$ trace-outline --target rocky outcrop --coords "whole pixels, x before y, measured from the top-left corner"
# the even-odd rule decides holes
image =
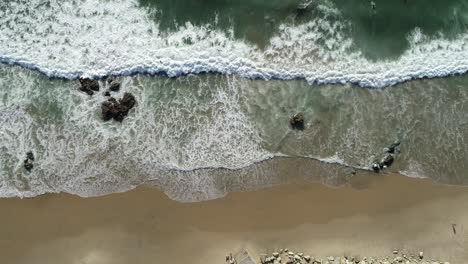
[[[134,106],[136,104],[136,100],[134,96],[130,93],[125,93],[121,99],[117,101],[115,98],[111,97],[106,101],[101,104],[101,108],[103,120],[106,121],[113,119],[117,121],[122,122],[125,117],[128,113]]]
[[[96,92],[99,91],[100,87],[99,83],[97,80],[93,80],[88,78],[81,78],[83,79],[79,79],[80,85],[79,90],[88,94],[89,95],[93,95],[95,91]]]
[[[289,122],[292,129],[301,130],[303,130],[305,127],[304,120],[304,116],[302,113],[298,113],[291,117],[291,118]]]

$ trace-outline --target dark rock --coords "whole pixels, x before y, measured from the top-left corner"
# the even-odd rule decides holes
[[[32,161],[36,160],[35,159],[34,155],[32,151],[28,151],[26,154],[26,158]]]
[[[375,173],[376,173],[380,172],[381,168],[379,163],[378,161],[374,161],[372,165],[372,168]]]
[[[124,93],[123,98],[119,100],[120,104],[123,105],[128,108],[129,111],[136,103],[136,100],[134,96],[130,93],[126,92],[128,93]]]
[[[31,171],[33,168],[33,162],[35,158],[33,153],[30,151],[29,150],[26,154],[26,159],[24,161],[24,165],[23,163],[24,168],[28,171]]]
[[[94,91],[99,91],[99,83],[97,80],[93,80],[86,78],[82,79],[79,79],[80,85],[80,86],[79,90],[84,92],[88,94],[89,95],[93,95],[94,93]]]
[[[394,162],[394,158],[392,154],[387,153],[387,155],[381,160],[379,164],[381,168],[381,169],[386,167],[390,167],[393,163]]]
[[[31,160],[27,159],[24,160],[24,166],[23,164],[24,168],[28,171],[31,171],[33,168],[33,164]]]
[[[303,130],[304,128],[304,115],[301,113],[299,113],[295,115],[290,119],[290,124],[292,128],[292,129]]]
[[[385,151],[386,153],[395,154],[397,147],[399,147],[400,143],[399,141],[392,143],[389,147],[385,149]]]
[[[120,86],[121,86],[120,82],[116,81],[112,81],[110,84],[110,85],[109,89],[114,92],[116,92],[120,90]]]
[[[121,98],[118,102],[115,98],[111,97],[106,101],[101,104],[101,109],[104,122],[109,120],[113,119],[117,121],[122,122],[125,116],[127,116],[129,111],[133,108],[136,103],[136,99],[133,95],[129,93],[125,93],[122,99]]]
[[[95,93],[92,91],[93,90],[82,88],[84,87],[80,87],[79,90],[84,92],[91,96]]]
[[[297,6],[296,11],[296,15],[299,16],[303,16],[308,11],[310,6],[312,2],[312,1],[308,0],[310,1],[304,1]]]

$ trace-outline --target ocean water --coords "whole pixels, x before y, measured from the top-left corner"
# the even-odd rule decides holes
[[[464,1],[375,1],[375,8],[367,1],[311,1],[306,9],[298,9],[302,1],[225,0],[221,1],[76,0],[64,1],[15,0],[0,2],[0,164],[0,197],[29,197],[52,192],[65,192],[86,196],[125,191],[145,183],[159,185],[173,200],[190,201],[218,198],[230,191],[251,189],[286,182],[296,177],[317,180],[332,186],[344,185],[357,169],[368,170],[373,161],[381,156],[383,148],[395,141],[401,141],[401,151],[392,167],[387,170],[413,177],[426,177],[441,183],[467,185],[468,181],[468,78],[465,74],[468,70],[468,3]],[[101,121],[100,111],[108,76],[116,76],[123,86],[117,97],[128,91],[134,94],[138,103],[122,123]],[[98,78],[102,91],[91,97],[78,90],[80,77]],[[304,131],[290,130],[288,119],[297,112],[303,112],[306,122]],[[36,157],[32,172],[24,171],[23,162],[26,151],[33,151]]]

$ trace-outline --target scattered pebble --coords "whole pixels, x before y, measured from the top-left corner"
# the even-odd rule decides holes
[[[347,255],[341,256],[329,256],[324,260],[314,258],[309,255],[304,255],[304,253],[299,253],[295,254],[293,251],[289,251],[286,247],[286,249],[282,249],[260,258],[260,262],[264,264],[281,264],[282,260],[280,256],[283,252],[290,258],[284,263],[289,264],[365,264],[451,264],[448,262],[434,260],[428,261],[423,261],[424,255],[423,251],[415,252],[408,252],[405,250],[392,250],[393,256],[389,257],[387,256],[380,258],[352,256]],[[225,260],[232,264],[235,264],[236,262],[232,255],[227,255]],[[242,264],[241,262],[236,264]]]

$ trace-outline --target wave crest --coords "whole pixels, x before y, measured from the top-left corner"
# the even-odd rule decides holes
[[[353,83],[361,86],[379,88],[418,78],[432,78],[468,72],[468,33],[450,40],[442,36],[432,39],[424,35],[416,28],[410,38],[410,48],[397,59],[381,61],[371,61],[353,48],[353,40],[345,35],[349,25],[341,19],[336,19],[339,14],[336,10],[328,11],[335,19],[328,19],[326,15],[300,25],[281,25],[276,35],[270,40],[270,44],[263,50],[241,40],[234,39],[232,32],[223,32],[209,25],[197,26],[188,23],[174,32],[161,32],[156,21],[151,19],[152,11],[139,6],[135,0],[122,0],[112,1],[86,0],[77,3],[52,0],[48,2],[19,0],[0,3],[0,61],[35,69],[51,77],[72,79],[80,77],[102,77],[110,75],[129,75],[139,73],[155,74],[164,73],[171,77],[193,73],[214,72],[225,74],[236,74],[246,78],[271,79],[286,79],[302,78],[311,83]],[[331,10],[328,6],[319,10]]]

